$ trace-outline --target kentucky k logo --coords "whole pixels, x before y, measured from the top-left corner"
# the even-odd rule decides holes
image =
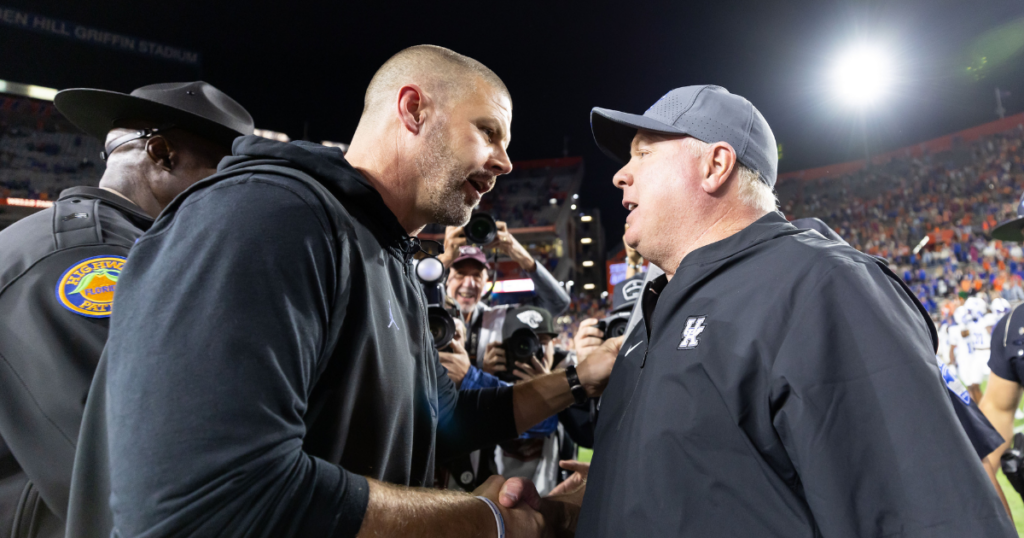
[[[685,327],[682,333],[682,339],[677,349],[694,349],[699,343],[699,335],[706,329],[705,324],[706,316],[692,316],[687,318]]]

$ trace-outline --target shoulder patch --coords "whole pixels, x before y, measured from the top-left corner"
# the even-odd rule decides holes
[[[119,256],[99,256],[82,260],[69,267],[61,276],[57,283],[55,291],[58,302],[65,308],[79,315],[96,318],[110,317],[115,288],[126,258]]]

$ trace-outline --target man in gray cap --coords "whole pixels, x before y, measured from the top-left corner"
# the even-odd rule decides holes
[[[747,536],[770,537],[821,536],[1015,536],[1014,530],[945,397],[934,359],[935,329],[911,292],[880,262],[845,245],[791,225],[775,209],[771,190],[776,180],[776,144],[767,122],[749,101],[718,86],[691,86],[670,91],[642,116],[595,108],[591,119],[596,142],[610,156],[627,163],[613,178],[630,212],[625,240],[664,272],[648,281],[639,300],[642,317],[624,341],[602,402],[592,467],[576,536]]]
[[[206,82],[152,84],[127,94],[95,89],[72,89],[59,92],[54,102],[59,111],[85,132],[107,142],[102,157],[108,162],[98,187],[80,186],[63,191],[54,206],[26,218],[0,232],[0,370],[0,536],[63,536],[75,453],[87,392],[107,337],[114,293],[128,251],[168,203],[192,184],[216,171],[217,162],[229,153],[233,138],[253,132],[253,119],[238,103]]]

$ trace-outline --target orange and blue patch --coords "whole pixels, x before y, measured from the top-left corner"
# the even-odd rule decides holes
[[[92,318],[104,318],[110,316],[116,285],[126,258],[118,256],[99,256],[82,260],[71,266],[63,273],[56,286],[56,297],[62,306],[74,313]]]

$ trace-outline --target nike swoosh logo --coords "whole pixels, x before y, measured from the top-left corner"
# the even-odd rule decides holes
[[[628,349],[624,356],[628,356],[629,353],[643,342],[638,342]]]

